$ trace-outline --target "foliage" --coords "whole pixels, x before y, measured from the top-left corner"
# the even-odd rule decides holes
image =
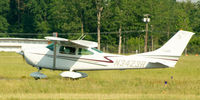
[[[5,18],[1,16],[0,17],[0,21],[1,19],[0,24],[0,32],[6,32],[8,29],[8,25],[9,25],[6,19],[7,18]]]
[[[141,20],[144,18],[144,14],[150,14],[151,20],[149,24],[149,39],[148,43],[150,48],[151,37],[153,35],[154,47],[157,48],[168,40],[176,32],[181,29],[194,32],[197,34],[195,37],[199,36],[200,32],[200,1],[196,3],[186,2],[176,2],[176,0],[110,0],[0,0],[0,32],[1,32],[0,36],[39,38],[42,38],[48,35],[50,35],[54,32],[63,33],[62,37],[72,39],[76,39],[82,35],[82,32],[89,34],[84,39],[90,40],[97,41],[97,35],[89,33],[96,33],[97,31],[97,6],[99,5],[103,8],[101,22],[101,41],[102,49],[106,49],[107,52],[116,52],[119,40],[118,32],[121,27],[122,33],[122,44],[128,46],[133,45],[134,40],[137,44],[139,41],[132,39],[138,37],[143,37],[145,33],[145,23]],[[191,54],[195,47],[197,51],[199,47],[197,44],[191,43],[188,49]],[[133,51],[137,49],[133,46],[130,50],[129,48],[125,51]],[[192,42],[193,41],[199,42],[200,40],[193,38]],[[78,34],[68,34],[70,33],[80,33]],[[100,1],[100,4],[96,3]],[[21,32],[24,35],[20,35]]]
[[[137,38],[130,38],[127,42],[128,48],[128,52],[132,53],[136,53],[136,51],[142,51],[140,50],[144,48],[142,48],[144,44],[144,39],[139,38],[135,37]]]
[[[0,3],[0,32],[3,32],[1,33],[5,32],[5,34],[8,30],[9,23],[8,22],[6,17],[9,15],[7,13],[9,9],[9,1],[5,0],[1,0]]]
[[[200,47],[200,43],[199,39],[200,41],[200,36],[196,37],[193,37],[189,44],[188,49],[189,53],[198,54],[200,54],[200,50],[199,45]]]

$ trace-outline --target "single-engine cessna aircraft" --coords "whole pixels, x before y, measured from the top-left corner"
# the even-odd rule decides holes
[[[126,55],[120,55],[104,53],[103,52],[96,49],[95,47],[97,47],[97,43],[95,42],[88,41],[84,40],[70,40],[62,38],[56,37],[44,37],[47,39],[53,42],[50,45],[46,46],[48,47],[27,49],[23,48],[20,54],[22,54],[26,60],[26,62],[34,67],[38,67],[38,72],[31,73],[31,76],[35,78],[36,79],[46,78],[47,76],[41,73],[40,72],[41,69],[61,70],[65,71],[60,74],[63,77],[71,78],[74,79],[87,77],[87,74],[80,72],[76,72],[79,71],[102,70],[116,70],[148,68],[167,68],[174,67],[189,41],[194,33],[180,30],[167,42],[160,48],[156,50],[151,52],[147,52],[139,54],[124,56]]]

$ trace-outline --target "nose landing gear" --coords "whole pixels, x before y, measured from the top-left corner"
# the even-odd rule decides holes
[[[34,72],[29,75],[34,78],[35,78],[35,80],[46,78],[48,77],[44,74],[39,72],[41,71],[39,70],[43,69],[39,67],[38,70],[38,72]]]

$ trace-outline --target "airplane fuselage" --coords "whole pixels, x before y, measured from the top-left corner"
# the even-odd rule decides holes
[[[98,70],[125,69],[145,68],[153,68],[158,65],[158,64],[152,64],[148,62],[152,60],[152,58],[145,57],[136,55],[126,56],[113,54],[103,53],[101,51],[101,53],[91,48],[83,48],[91,52],[91,54],[83,54],[81,55],[77,53],[79,48],[74,48],[76,49],[74,54],[67,54],[61,53],[59,49],[62,47],[60,46],[57,47],[56,58],[56,66],[53,66],[53,60],[54,54],[53,56],[53,51],[48,48],[45,47],[41,48],[30,49],[24,50],[24,56],[28,64],[29,64],[36,67],[43,68],[51,69],[56,70],[70,70],[72,67],[74,71],[89,70]],[[161,67],[159,68],[167,67],[167,66],[159,64],[159,65]]]

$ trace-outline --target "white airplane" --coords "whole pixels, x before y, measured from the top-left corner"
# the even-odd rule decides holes
[[[74,79],[87,77],[87,74],[80,72],[76,72],[79,71],[102,70],[120,70],[129,69],[162,68],[167,68],[174,67],[189,41],[194,33],[180,30],[167,42],[160,48],[156,50],[151,52],[147,52],[139,54],[131,55],[125,56],[127,55],[121,55],[105,53],[96,49],[98,43],[84,40],[70,40],[62,38],[54,37],[44,37],[47,39],[53,42],[53,43],[45,47],[38,48],[26,49],[22,48],[22,51],[19,53],[22,54],[26,60],[26,62],[34,67],[38,67],[38,72],[31,73],[31,76],[35,78],[36,79],[46,78],[47,76],[41,73],[40,72],[41,69],[61,70],[65,71],[60,74],[63,77],[71,78]]]

